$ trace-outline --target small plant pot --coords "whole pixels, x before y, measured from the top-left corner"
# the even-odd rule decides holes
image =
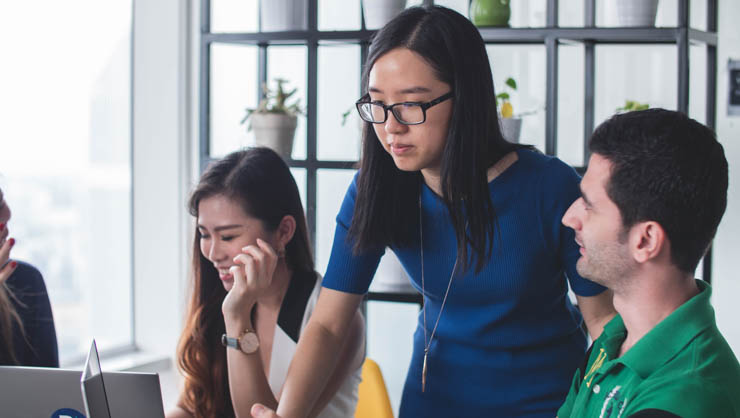
[[[294,115],[290,115],[274,113],[253,113],[250,117],[250,127],[255,135],[255,142],[257,146],[267,147],[272,149],[285,159],[289,159],[292,154],[293,145],[295,132],[297,124],[297,117]]]
[[[616,0],[618,21],[621,26],[630,27],[654,27],[656,18],[658,4],[659,0]]]
[[[499,117],[500,125],[503,137],[509,142],[514,143],[519,143],[520,136],[522,124],[522,118],[507,118]]]
[[[366,30],[367,29],[373,30],[381,28],[406,8],[406,0],[362,0],[362,7]]]
[[[260,4],[261,22],[261,31],[266,32],[280,31],[303,30],[307,28],[307,0],[261,0]]]
[[[489,26],[508,27],[511,13],[510,4],[510,0],[473,0],[470,5],[469,14],[471,21],[477,26],[484,27]]]

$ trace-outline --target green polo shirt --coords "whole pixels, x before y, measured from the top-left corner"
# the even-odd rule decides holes
[[[696,281],[701,292],[682,305],[645,335],[622,357],[618,357],[620,348],[627,334],[622,318],[619,314],[605,326],[603,333],[594,343],[585,368],[579,369],[576,373],[564,405],[558,411],[558,418],[595,417],[612,418],[627,417],[638,412],[653,409],[663,410],[684,418],[702,417],[723,418],[740,417],[740,365],[728,344],[716,327],[714,311],[710,303],[711,287],[700,279]]]

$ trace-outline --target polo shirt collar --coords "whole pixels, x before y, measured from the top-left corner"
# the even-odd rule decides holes
[[[715,323],[714,311],[710,303],[711,287],[705,282],[701,280],[696,280],[700,293],[691,298],[658,324],[644,336],[623,356],[617,360],[635,371],[642,379],[646,379],[649,375],[669,361],[682,350],[701,332]],[[624,330],[624,326],[620,316],[619,320]]]

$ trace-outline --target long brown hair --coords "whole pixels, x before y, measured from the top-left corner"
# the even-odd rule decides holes
[[[0,365],[15,365],[19,364],[15,354],[13,332],[14,327],[17,327],[23,335],[23,324],[11,300],[14,297],[11,291],[7,287],[5,283],[0,283]]]
[[[211,164],[203,174],[189,201],[189,212],[197,219],[200,200],[216,195],[223,195],[238,203],[247,215],[261,220],[266,230],[275,231],[285,215],[292,215],[296,222],[296,232],[286,247],[286,263],[295,272],[314,272],[314,264],[309,242],[305,217],[297,186],[286,164],[275,152],[265,148],[254,148],[248,150],[231,153],[224,158]],[[225,330],[224,320],[221,308],[226,292],[213,265],[200,251],[200,233],[196,227],[193,242],[192,267],[193,285],[184,329],[178,345],[178,365],[185,378],[183,407],[197,417],[235,417],[229,390],[225,347],[220,344],[220,339]]]

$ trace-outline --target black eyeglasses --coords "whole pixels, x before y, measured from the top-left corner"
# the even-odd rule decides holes
[[[366,96],[356,102],[357,109],[362,120],[370,123],[379,124],[386,123],[389,109],[400,123],[406,125],[416,125],[424,123],[426,119],[426,110],[454,96],[453,91],[446,94],[428,102],[404,102],[387,105],[377,102],[368,101],[370,97]]]

